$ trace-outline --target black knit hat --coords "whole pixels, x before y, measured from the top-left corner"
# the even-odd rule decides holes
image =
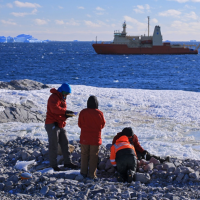
[[[122,130],[122,134],[120,135],[126,135],[124,136],[130,137],[134,135],[134,133],[131,127],[127,127]]]
[[[98,109],[98,102],[97,97],[92,95],[92,96],[89,97],[87,103],[87,108],[96,109]]]

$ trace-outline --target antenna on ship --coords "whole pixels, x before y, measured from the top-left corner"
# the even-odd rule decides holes
[[[149,36],[149,23],[150,17],[148,15],[148,38]]]

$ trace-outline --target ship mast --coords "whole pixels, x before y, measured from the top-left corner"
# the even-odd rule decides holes
[[[126,22],[124,20],[123,26],[122,24],[123,30],[122,32],[121,35],[126,36]]]
[[[149,23],[150,17],[148,15],[148,37],[149,35]]]

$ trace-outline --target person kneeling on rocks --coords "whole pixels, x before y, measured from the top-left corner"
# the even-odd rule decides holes
[[[78,167],[76,165],[72,163],[70,155],[69,146],[66,130],[64,128],[66,124],[66,119],[71,116],[68,115],[73,113],[74,112],[67,110],[66,98],[71,92],[71,88],[69,84],[68,83],[64,83],[57,89],[53,88],[49,91],[52,93],[48,100],[47,107],[46,119],[45,124],[45,128],[48,134],[49,148],[49,154],[50,164],[54,171],[63,171],[58,167],[57,163],[57,159],[58,143],[60,144],[64,159],[64,167],[75,169]]]
[[[130,136],[131,138],[131,134],[130,132],[125,130],[111,147],[110,161],[111,163],[117,171],[117,179],[119,182],[123,182],[126,181],[129,183],[131,183],[134,179],[134,175],[136,171],[137,167],[137,158],[134,146],[130,144],[129,139]]]
[[[146,150],[143,149],[138,140],[138,139],[137,135],[135,135],[131,127],[127,127],[123,129],[122,132],[117,133],[117,135],[113,138],[112,145],[115,144],[117,139],[121,137],[124,133],[128,133],[128,135],[130,135],[129,139],[130,143],[134,146],[138,160],[144,159],[148,161],[153,157],[158,160],[162,163],[166,161],[170,162],[169,161],[169,157],[167,157],[164,159],[158,156],[156,156],[152,154],[151,154]]]
[[[98,157],[99,147],[102,143],[101,135],[101,131],[104,127],[106,122],[104,118],[103,112],[101,112],[98,108],[98,101],[96,97],[97,96],[90,96],[88,99],[87,104],[87,108],[84,109],[80,112],[78,121],[78,125],[81,129],[80,139],[81,149],[81,172],[80,172],[83,177],[86,178],[88,173],[88,166],[89,168],[89,178],[96,179],[96,172],[98,160]]]

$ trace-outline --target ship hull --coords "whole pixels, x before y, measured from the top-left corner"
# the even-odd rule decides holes
[[[179,47],[173,47],[173,48],[170,46],[153,46],[148,48],[148,47],[130,48],[126,45],[122,44],[94,44],[92,45],[97,54],[198,54],[198,51],[196,50],[190,50],[189,48]]]

